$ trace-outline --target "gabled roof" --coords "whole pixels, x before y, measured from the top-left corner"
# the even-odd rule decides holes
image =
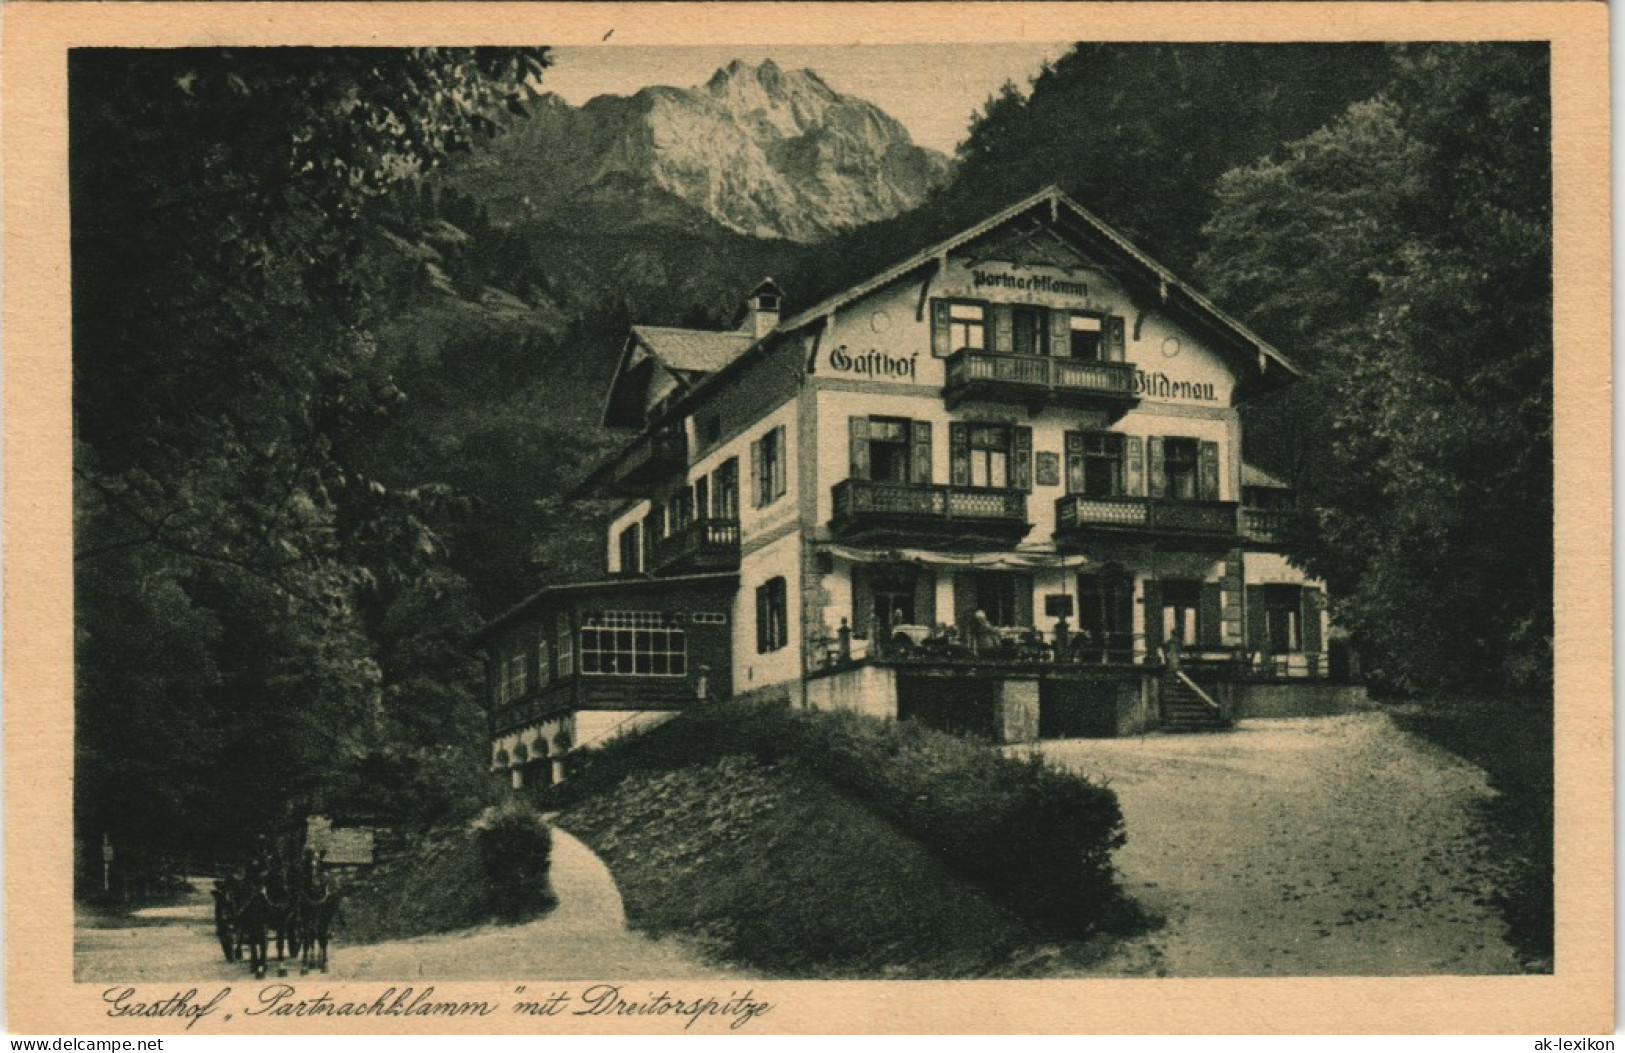
[[[641,325],[634,325],[631,330],[611,382],[601,418],[603,424],[612,427],[638,427],[642,425],[649,380],[647,372],[636,378],[637,367],[649,362],[648,369],[661,368],[675,378],[681,393],[705,377],[722,369],[744,352],[755,339],[750,331],[724,332]]]
[[[632,326],[633,336],[647,351],[669,369],[693,373],[711,373],[721,369],[746,349],[755,339],[749,331],[733,332],[720,332],[640,325]]]
[[[1271,387],[1281,379],[1301,377],[1302,373],[1285,355],[1136,247],[1108,224],[1051,186],[825,300],[781,322],[759,340],[753,340],[749,332],[720,333],[635,327],[615,376],[618,385],[636,347],[643,347],[654,353],[639,330],[736,340],[739,344],[724,364],[691,379],[679,376],[680,389],[669,399],[659,419],[648,422],[639,435],[598,467],[570,493],[575,497],[598,483],[642,438],[658,429],[667,418],[682,416],[710,390],[797,331],[819,324],[841,309],[931,266],[1026,214],[1038,211],[1059,227],[1064,220],[1073,234],[1090,242],[1090,252],[1109,256],[1114,270],[1150,290],[1165,309],[1204,326],[1220,338],[1240,367],[1237,378],[1247,387]],[[616,386],[612,384],[608,407],[615,406]]]
[[[788,332],[814,324],[842,308],[927,267],[1028,212],[1046,207],[1053,223],[1066,218],[1139,273],[1141,278],[1155,285],[1162,303],[1186,310],[1238,344],[1256,351],[1262,360],[1271,361],[1293,376],[1301,376],[1300,370],[1277,349],[1179,279],[1102,220],[1051,186],[924,250],[864,281],[803,311],[779,325],[777,332]]]

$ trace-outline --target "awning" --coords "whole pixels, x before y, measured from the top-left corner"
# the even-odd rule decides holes
[[[918,549],[867,549],[832,544],[826,548],[834,557],[852,563],[914,563],[926,565],[965,568],[1026,570],[1031,569],[1071,569],[1090,565],[1093,561],[1085,555],[1044,552],[1011,552],[955,553]]]

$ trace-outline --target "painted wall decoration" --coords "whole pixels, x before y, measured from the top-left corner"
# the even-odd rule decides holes
[[[1036,483],[1041,486],[1060,486],[1060,459],[1058,453],[1050,451],[1041,451],[1036,453],[1035,467]]]

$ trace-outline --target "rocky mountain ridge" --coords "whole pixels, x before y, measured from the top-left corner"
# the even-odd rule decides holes
[[[736,59],[698,88],[648,87],[630,96],[599,96],[576,108],[555,94],[543,95],[527,118],[452,173],[454,185],[485,204],[496,223],[519,223],[574,207],[591,216],[606,206],[630,209],[634,219],[679,226],[709,220],[749,237],[809,242],[911,209],[946,180],[950,164],[945,156],[912,143],[905,127],[870,102],[838,93],[811,70],[785,71],[769,59],[754,67]]]

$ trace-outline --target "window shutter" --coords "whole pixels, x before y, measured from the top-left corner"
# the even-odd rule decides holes
[[[1164,460],[1163,437],[1151,436],[1146,438],[1148,467],[1148,495],[1152,498],[1162,498],[1166,496],[1167,487]]]
[[[1013,488],[1030,492],[1033,486],[1032,471],[1032,429],[1028,426],[1015,426],[1013,430],[1011,481]]]
[[[784,494],[787,488],[788,447],[786,426],[780,425],[774,430],[775,440],[774,444],[775,456],[772,467],[773,472],[772,483],[769,500],[773,500]]]
[[[869,447],[869,420],[868,416],[854,415],[849,417],[850,443],[850,478],[865,480],[870,478]]]
[[[1034,596],[1033,577],[1028,574],[1016,574],[1014,578],[1014,613],[1016,627],[1032,627],[1034,623]]]
[[[1163,644],[1162,584],[1159,580],[1146,579],[1144,586],[1144,639],[1147,655],[1154,655]]]
[[[1221,631],[1222,609],[1221,591],[1222,587],[1219,582],[1202,583],[1200,590],[1198,613],[1198,637],[1201,646],[1205,648],[1218,648],[1222,645]]]
[[[1104,341],[1103,358],[1108,361],[1121,362],[1126,360],[1126,344],[1125,319],[1121,316],[1111,315],[1104,320],[1103,343]]]
[[[949,303],[943,300],[933,300],[931,304],[931,343],[933,356],[941,358],[949,356],[950,350]]]
[[[642,568],[652,568],[654,564],[654,545],[657,534],[654,514],[652,511],[644,517],[642,536]]]
[[[1048,311],[1050,335],[1049,342],[1049,355],[1057,357],[1067,357],[1071,355],[1070,340],[1070,326],[1071,312],[1066,310],[1052,309]]]
[[[949,427],[950,457],[950,485],[961,487],[968,486],[970,474],[969,451],[969,425],[963,422],[950,422]]]
[[[1266,610],[1265,585],[1246,585],[1245,589],[1247,636],[1247,647],[1249,651],[1264,653],[1269,650],[1269,642]]]
[[[1303,651],[1309,654],[1318,654],[1322,649],[1321,627],[1320,620],[1322,594],[1320,589],[1305,587],[1302,591],[1302,630],[1301,634]]]
[[[865,638],[869,638],[874,611],[873,593],[870,569],[863,565],[853,565],[852,570],[852,598],[853,608],[851,624],[854,633]]]
[[[493,658],[488,658],[486,662],[486,679],[488,691],[489,703],[493,709],[502,703],[499,681],[501,674],[501,665],[500,660]]]
[[[712,513],[710,485],[710,477],[703,475],[696,479],[693,485],[693,511],[695,519],[706,520],[713,518]]]
[[[1064,441],[1065,453],[1065,485],[1067,494],[1080,494],[1084,492],[1085,469],[1084,444],[1084,437],[1082,433],[1069,431],[1065,433]]]
[[[960,643],[968,643],[968,634],[973,624],[976,607],[976,591],[975,572],[960,569],[954,573],[954,623],[961,632]]]
[[[1127,435],[1123,436],[1124,466],[1124,496],[1143,496],[1145,492],[1145,481],[1143,447],[1142,439],[1138,436]]]
[[[915,579],[915,619],[918,624],[934,627],[937,623],[936,604],[936,586],[935,573],[930,567],[920,566]]]
[[[1219,450],[1217,442],[1202,441],[1199,447],[1199,499],[1206,501],[1219,501],[1220,487]]]
[[[767,631],[768,619],[770,614],[768,592],[767,587],[763,585],[757,587],[755,592],[756,604],[756,653],[765,653],[767,646]]]
[[[1013,317],[1011,307],[1005,304],[991,305],[990,312],[992,317],[991,350],[1002,353],[1008,353],[1014,351],[1013,328]]]
[[[762,474],[762,439],[752,441],[750,448],[751,469],[750,473],[752,481],[753,493],[753,507],[762,507],[766,502]]]
[[[911,426],[912,482],[916,484],[931,484],[933,475],[932,464],[932,427],[929,421],[914,421]]]

